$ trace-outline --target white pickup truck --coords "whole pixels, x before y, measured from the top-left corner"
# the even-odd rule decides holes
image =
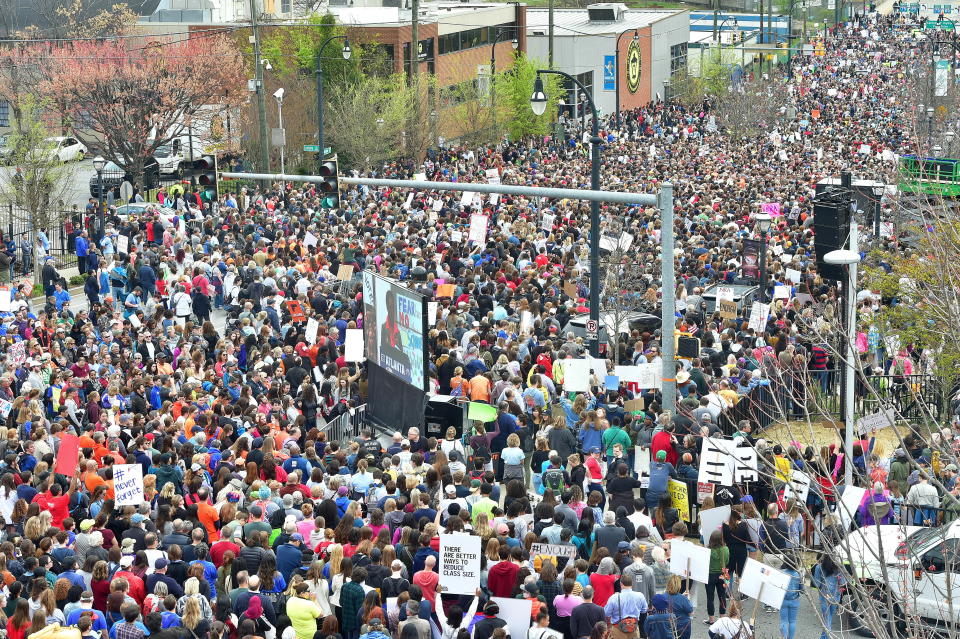
[[[921,527],[897,525],[868,526],[850,533],[835,549],[864,588],[860,592],[868,593],[873,605],[867,605],[855,595],[848,593],[847,627],[865,636],[871,636],[879,621],[884,620],[884,630],[892,614],[901,635],[914,636],[908,626],[917,624],[957,628],[960,624],[960,520],[938,527]],[[888,629],[882,636],[891,636]]]

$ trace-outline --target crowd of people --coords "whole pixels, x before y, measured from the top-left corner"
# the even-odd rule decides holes
[[[25,639],[51,625],[76,626],[84,639],[361,639],[506,639],[510,625],[500,617],[498,597],[530,601],[530,639],[686,639],[707,632],[712,639],[746,639],[754,634],[736,585],[748,557],[758,558],[792,575],[778,623],[784,639],[794,639],[803,590],[812,583],[826,638],[847,576],[829,552],[811,564],[807,550],[826,547],[845,532],[833,512],[847,463],[867,490],[852,525],[904,521],[933,526],[960,513],[956,466],[937,454],[957,439],[949,428],[933,443],[911,435],[901,449],[887,450],[873,438],[858,442],[849,461],[836,446],[767,441],[751,419],[730,422],[731,409],[759,386],[773,386],[800,410],[814,387],[829,394],[839,290],[816,273],[811,220],[815,183],[845,170],[891,182],[890,154],[914,145],[905,75],[925,58],[921,44],[899,18],[871,13],[828,30],[825,56],[799,56],[764,82],[740,86],[744,100],[767,100],[776,105],[751,137],[733,136],[709,104],[656,103],[603,122],[603,188],[651,192],[667,179],[675,185],[677,294],[684,307],[674,328],[701,338],[701,353],[678,363],[678,412],[662,412],[659,391],[608,386],[598,372],[588,393],[564,393],[562,361],[587,353],[583,336],[567,329],[568,320],[587,311],[587,204],[503,196],[476,205],[491,218],[486,243],[465,243],[471,209],[449,194],[358,187],[342,193],[339,208],[321,209],[313,186],[289,184],[224,192],[217,208],[191,192],[179,194],[164,208],[112,221],[101,238],[81,224],[75,238],[87,302],[76,305],[51,260],[42,260],[46,304],[31,307],[28,288],[18,288],[3,319],[0,474],[2,612],[8,639]],[[362,286],[337,279],[344,264],[402,281],[440,305],[426,342],[431,391],[497,407],[495,420],[428,438],[417,425],[399,429],[386,447],[368,428],[350,441],[332,441],[323,425],[359,406],[370,393],[366,365],[346,361],[346,332],[364,325]],[[579,188],[589,185],[589,158],[575,131],[565,139],[520,140],[484,149],[434,149],[422,165],[400,162],[383,167],[380,176],[481,182],[494,167],[504,183]],[[743,282],[743,240],[757,237],[751,217],[766,203],[780,203],[768,250],[769,296],[787,286],[761,330],[748,328],[749,308],[725,319],[702,296],[709,284]],[[681,509],[667,492],[670,478],[697,482],[701,438],[724,433],[740,445],[755,446],[766,469],[754,483],[724,486]],[[645,301],[656,307],[662,291],[657,265],[662,230],[656,209],[609,205],[603,210],[604,234],[630,233],[636,262],[647,265]],[[859,356],[884,374],[934,373],[924,353],[883,339],[870,319],[881,299],[861,295]],[[440,533],[466,533],[482,538],[481,576],[474,596],[446,594],[438,575]],[[703,587],[670,571],[670,540],[697,536],[699,513],[731,505],[730,517],[702,541],[710,550],[709,582]],[[661,328],[610,336],[604,355],[611,365],[660,362]],[[144,503],[119,506],[113,470],[118,463],[142,467]],[[794,470],[815,479],[803,504],[785,490]],[[78,465],[71,474],[57,463],[68,435],[78,435]],[[649,477],[635,475],[636,446],[650,454]],[[569,554],[531,553],[539,542],[569,547]],[[695,620],[698,598],[706,598],[707,616]],[[305,336],[310,318],[320,322],[314,340]],[[454,283],[454,293],[438,297],[440,283]]]

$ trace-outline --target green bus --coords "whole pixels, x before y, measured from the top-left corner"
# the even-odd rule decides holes
[[[914,155],[902,155],[899,160],[900,182],[899,187],[902,192],[909,193],[933,195],[944,197],[960,197],[960,160],[947,158],[936,158],[918,157]]]

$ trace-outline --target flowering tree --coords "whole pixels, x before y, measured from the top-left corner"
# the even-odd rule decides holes
[[[146,46],[129,42],[79,42],[61,56],[54,52],[58,64],[48,65],[41,88],[42,93],[59,102],[76,135],[89,146],[102,148],[104,155],[120,164],[136,182],[142,186],[145,165],[158,149],[184,133],[189,125],[200,127],[200,120],[211,120],[239,103],[246,90],[245,64],[238,49],[223,37],[206,37],[202,35],[187,40],[152,43]]]

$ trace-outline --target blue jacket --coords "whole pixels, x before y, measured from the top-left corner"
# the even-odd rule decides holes
[[[671,613],[667,612],[648,615],[644,622],[644,628],[647,639],[675,639],[675,634],[673,629],[676,623],[676,616]]]
[[[292,573],[302,564],[302,552],[300,548],[290,543],[286,543],[278,546],[275,551],[276,557],[277,570],[281,573],[286,581],[290,580]]]
[[[81,236],[76,238],[76,253],[78,257],[85,257],[88,255],[89,247],[89,241],[85,238]]]

